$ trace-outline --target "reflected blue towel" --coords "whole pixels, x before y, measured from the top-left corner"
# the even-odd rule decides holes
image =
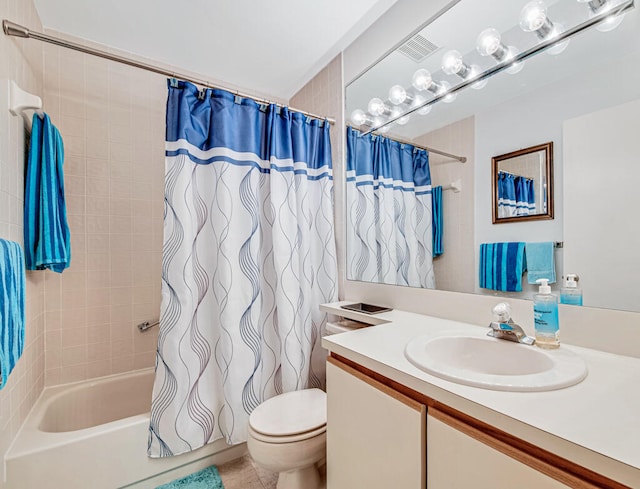
[[[517,292],[522,291],[522,275],[527,268],[527,264],[524,252],[525,248],[525,243],[521,242],[511,242],[507,243],[486,243],[480,245],[480,258],[479,275],[480,287],[490,289],[501,291],[513,291]]]
[[[15,366],[23,351],[25,328],[25,279],[24,258],[21,248],[17,243],[0,239],[0,371],[1,379],[0,390],[6,386],[8,376]]]
[[[538,279],[544,278],[548,279],[550,284],[556,282],[556,278],[554,254],[554,242],[534,242],[532,243],[526,243],[526,255],[528,274],[527,280],[529,284],[535,284]]]
[[[432,203],[433,223],[432,227],[433,237],[433,256],[434,258],[443,254],[443,240],[442,242],[443,226],[442,201],[442,186],[437,186],[432,188]]]
[[[60,273],[70,265],[70,237],[66,214],[63,169],[64,151],[62,139],[58,130],[51,122],[49,116],[45,114],[42,119],[34,113],[25,184],[24,235],[26,268],[30,270],[48,269]]]

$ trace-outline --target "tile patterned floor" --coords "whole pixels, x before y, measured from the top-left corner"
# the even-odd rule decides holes
[[[248,455],[241,458],[219,466],[218,469],[225,489],[276,489],[278,474],[266,470],[256,465]]]
[[[268,471],[256,465],[252,460],[249,455],[245,455],[244,457],[219,466],[218,469],[225,489],[276,489],[278,474],[273,472]],[[322,465],[320,471],[323,483],[325,485],[325,466]]]

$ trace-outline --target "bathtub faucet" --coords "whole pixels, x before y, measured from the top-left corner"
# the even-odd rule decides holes
[[[158,325],[161,322],[158,320],[151,322],[150,321],[146,321],[137,325],[137,327],[140,332],[144,332],[154,326]]]

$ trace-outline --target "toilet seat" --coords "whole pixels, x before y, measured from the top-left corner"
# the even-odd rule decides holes
[[[293,443],[303,441],[317,436],[322,435],[326,432],[326,425],[319,427],[319,428],[302,433],[291,435],[278,436],[272,435],[266,435],[256,431],[250,426],[248,430],[249,436],[256,440],[266,443],[275,444]]]
[[[290,392],[276,396],[260,404],[251,414],[249,418],[249,428],[256,439],[272,443],[287,443],[317,436],[326,430],[326,393],[318,388]]]

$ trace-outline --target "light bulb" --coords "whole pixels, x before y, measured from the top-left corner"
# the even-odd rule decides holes
[[[470,71],[469,79],[470,78],[471,79],[478,77],[481,73],[481,68],[477,65],[472,65]],[[471,88],[478,90],[481,89],[485,87],[488,81],[489,80],[485,79],[476,82],[471,85]]]
[[[401,114],[402,116],[403,110],[399,107],[394,107],[394,109],[392,109],[391,118],[399,117]],[[397,120],[394,122],[400,125],[404,125],[409,121],[410,117],[410,115],[406,115],[406,116],[401,117]]]
[[[415,89],[420,91],[428,89],[432,84],[432,79],[431,75],[429,71],[425,69],[418,69],[414,74],[412,78],[412,84]]]
[[[366,116],[364,111],[360,109],[355,109],[351,114],[351,120],[354,124],[359,126],[363,124],[366,120]]]
[[[505,71],[510,74],[516,74],[520,72],[524,67],[524,61],[520,61],[510,65]],[[508,47],[507,59],[511,59],[516,56],[517,52],[516,48],[513,45]]]
[[[381,117],[374,117],[371,122],[371,127],[376,127],[378,128],[382,126],[387,122],[385,118]]]
[[[417,113],[420,115],[426,115],[430,113],[432,108],[432,106],[431,105],[427,105],[418,110]]]
[[[412,107],[417,107],[425,103],[426,99],[420,95],[416,95],[413,102]],[[416,111],[419,115],[427,115],[431,110],[431,105],[427,105],[427,106],[422,107]]]
[[[498,30],[491,28],[487,28],[480,33],[476,42],[476,48],[479,54],[483,56],[493,55],[502,48],[501,35]]]
[[[390,88],[388,96],[389,100],[395,105],[402,104],[407,98],[407,93],[405,89],[400,85],[395,85]]]
[[[449,91],[451,87],[450,83],[446,81],[442,81],[440,84],[440,88],[437,95],[441,95]],[[457,98],[457,94],[455,93],[448,93],[442,100],[443,102],[448,103],[452,103]]]
[[[610,10],[613,6],[612,2],[605,0],[578,0],[579,3],[587,3],[590,10],[590,18],[596,15],[600,15]],[[597,30],[603,32],[607,32],[612,30],[619,26],[624,19],[625,13],[620,13],[622,14],[608,16],[595,26]]]
[[[569,39],[565,40],[557,43],[548,48],[546,52],[551,55],[557,55],[563,52],[567,47],[569,43]],[[547,37],[547,39],[552,39],[558,36],[564,32],[564,25],[559,23],[554,23],[553,29]]]
[[[386,107],[383,101],[376,97],[370,100],[368,104],[368,111],[371,115],[375,116],[379,116],[385,113]]]
[[[463,70],[464,63],[462,56],[460,52],[456,50],[450,50],[445,53],[442,58],[442,69],[446,74],[451,75],[457,74]]]
[[[611,15],[607,17],[596,26],[596,29],[601,32],[608,32],[614,29],[619,26],[622,22],[626,14],[622,13],[617,15]]]
[[[521,11],[519,24],[522,29],[527,32],[531,32],[536,31],[542,27],[547,21],[547,10],[543,1],[535,0],[526,4]]]

